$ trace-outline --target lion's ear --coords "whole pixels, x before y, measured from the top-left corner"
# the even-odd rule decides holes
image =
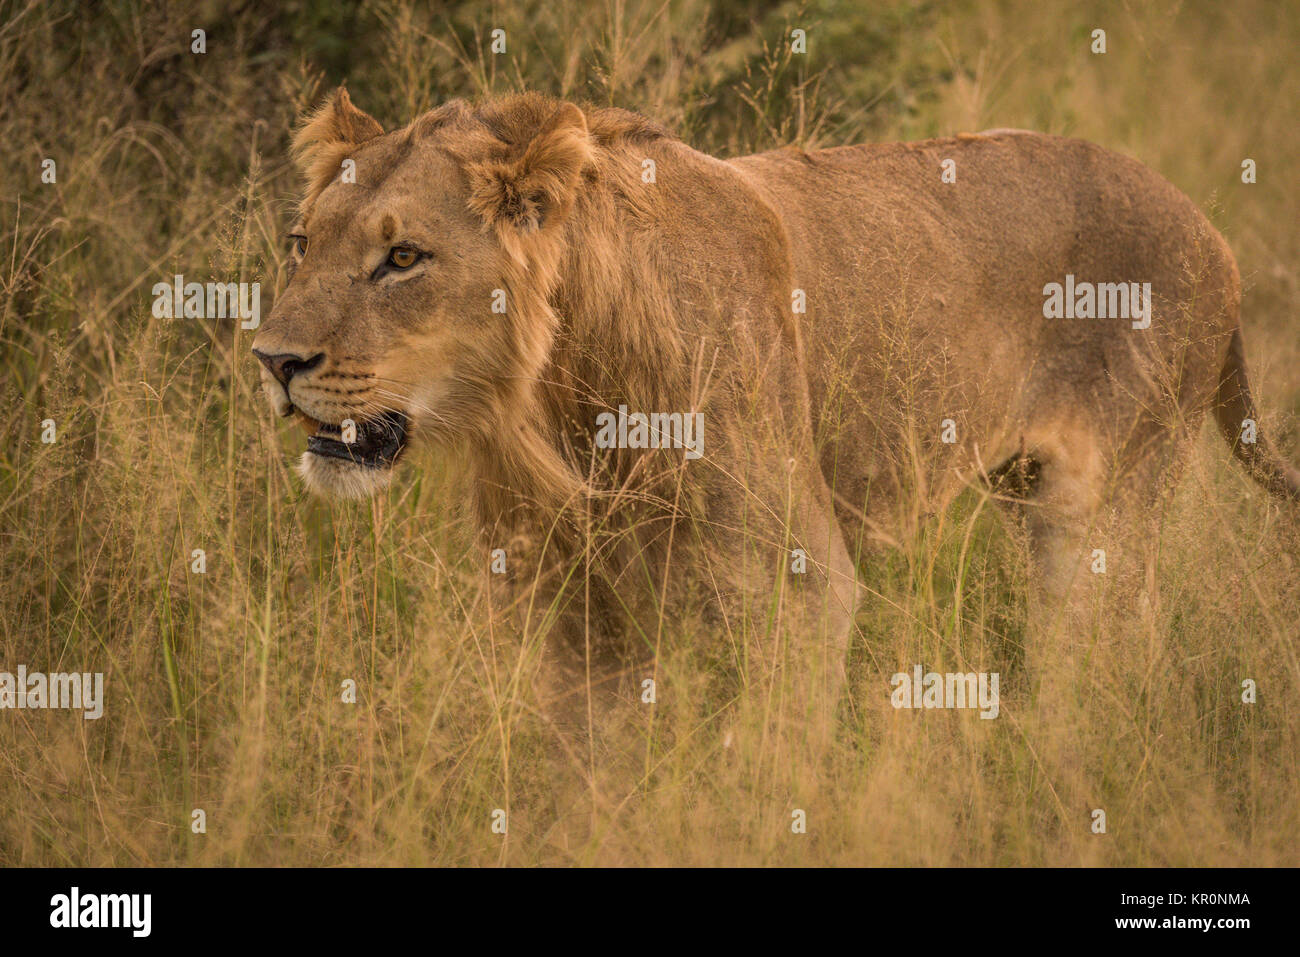
[[[519,143],[510,158],[468,164],[466,169],[470,182],[470,205],[490,226],[528,233],[562,222],[572,205],[585,167],[592,159],[592,148],[584,114],[576,105],[565,103],[559,106],[526,141]]]
[[[330,183],[338,173],[343,159],[358,146],[383,133],[382,127],[373,117],[354,106],[345,88],[341,85],[331,99],[307,118],[293,138],[293,151],[308,185],[310,200]]]

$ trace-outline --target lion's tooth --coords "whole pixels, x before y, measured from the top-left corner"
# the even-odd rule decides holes
[[[309,436],[315,434],[321,426],[321,423],[298,410],[295,410],[294,415],[299,425]]]

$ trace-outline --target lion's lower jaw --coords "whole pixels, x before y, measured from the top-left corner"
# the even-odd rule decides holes
[[[309,451],[304,452],[296,469],[310,492],[321,496],[353,500],[369,498],[388,486],[392,479],[393,468],[373,468],[352,464],[339,459],[320,456]]]

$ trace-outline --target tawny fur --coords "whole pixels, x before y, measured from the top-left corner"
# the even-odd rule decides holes
[[[854,563],[875,546],[899,542],[961,490],[1021,463],[1036,478],[1016,495],[1044,592],[1065,593],[1104,508],[1144,509],[1177,475],[1180,454],[1210,408],[1231,437],[1253,413],[1241,351],[1238,271],[1226,243],[1189,199],[1139,163],[1082,141],[1007,130],[915,143],[778,151],[724,161],[697,152],[638,115],[520,94],[474,107],[456,100],[387,135],[340,91],[295,137],[307,184],[301,224],[309,250],[257,339],[260,350],[326,358],[291,394],[299,412],[328,423],[393,407],[410,413],[415,442],[465,452],[481,531],[487,545],[523,542],[517,563],[530,587],[577,564],[586,592],[564,600],[552,644],[575,675],[601,646],[618,674],[653,654],[644,633],[665,599],[627,599],[647,581],[684,594],[696,589],[730,623],[779,594],[790,610],[783,622],[808,692],[835,695],[857,594]],[[705,458],[687,463],[679,452],[596,449],[595,416],[623,404],[632,410],[705,413]],[[1090,282],[1151,282],[1155,317],[1144,331],[1123,320],[1044,319],[1044,286],[1070,274]],[[1263,484],[1282,496],[1300,497],[1296,473],[1260,444],[1234,448]],[[433,256],[410,276],[369,279],[396,238],[428,247]],[[304,465],[304,479],[324,493],[362,494],[386,480]],[[795,581],[786,573],[792,548],[805,549],[815,573]],[[356,161],[357,184],[338,181],[343,158]],[[955,161],[956,183],[941,179],[945,159]],[[1116,543],[1117,562],[1137,560]],[[940,439],[950,421],[957,441]]]

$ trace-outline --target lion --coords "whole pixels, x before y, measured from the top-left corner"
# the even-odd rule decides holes
[[[1192,201],[1139,162],[1076,139],[1006,129],[912,143],[779,150],[724,160],[696,151],[651,120],[623,109],[585,107],[528,92],[472,104],[456,99],[387,134],[340,89],[297,132],[293,147],[307,184],[289,250],[290,280],[252,344],[273,411],[297,418],[310,435],[298,469],[310,491],[346,499],[376,494],[412,454],[454,455],[463,464],[482,541],[510,570],[492,586],[505,606],[546,613],[545,655],[564,699],[635,695],[680,607],[693,598],[732,640],[736,667],[766,669],[793,682],[783,704],[809,723],[827,718],[842,682],[864,558],[900,542],[968,486],[987,493],[1024,534],[1036,596],[1066,603],[1081,584],[1080,567],[1102,543],[1115,573],[1146,582],[1155,503],[1174,486],[1206,412],[1213,411],[1233,454],[1270,493],[1300,500],[1300,475],[1271,451],[1257,420],[1243,356],[1239,274],[1228,245]],[[658,432],[645,442],[649,414],[699,416],[697,455]],[[617,441],[597,441],[599,416],[617,416]]]

